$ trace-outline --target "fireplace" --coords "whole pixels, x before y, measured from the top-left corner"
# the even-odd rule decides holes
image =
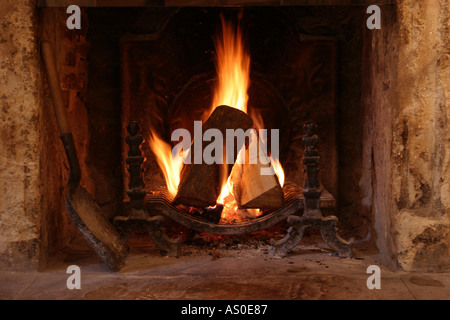
[[[303,127],[309,117],[316,120],[324,137],[319,145],[322,156],[320,169],[323,181],[320,207],[329,211],[336,207],[337,182],[336,111],[337,40],[329,38],[296,33],[294,25],[282,11],[257,8],[226,8],[194,9],[180,10],[165,22],[162,28],[151,34],[127,35],[121,38],[121,61],[123,92],[122,99],[122,164],[128,164],[135,158],[130,156],[130,140],[144,141],[142,150],[147,159],[143,164],[142,181],[136,182],[136,172],[129,178],[131,164],[123,167],[124,186],[128,186],[124,202],[133,209],[144,209],[145,205],[139,203],[147,192],[147,210],[151,216],[160,214],[196,231],[223,235],[248,233],[268,228],[287,219],[291,215],[298,214],[304,206],[300,188],[305,184],[302,162],[305,148]],[[279,133],[278,143],[279,168],[273,163],[279,182],[272,183],[265,178],[265,184],[258,193],[256,189],[263,181],[259,174],[247,175],[254,169],[230,163],[233,168],[224,179],[214,178],[214,167],[209,164],[175,169],[176,161],[170,158],[172,133],[179,128],[188,129],[190,138],[195,136],[194,122],[202,120],[207,127],[217,113],[223,115],[211,127],[216,128],[228,120],[228,129],[247,119],[263,129],[277,129]],[[158,237],[161,247],[173,255],[179,255],[178,242]],[[248,116],[223,107],[215,109],[217,105],[238,105],[241,97],[248,96],[248,100],[240,107]],[[125,221],[133,220],[133,226],[140,223],[131,217],[137,213],[129,212],[128,217],[120,216],[113,219],[123,230]],[[138,121],[142,135],[130,131],[130,120]],[[239,92],[241,83],[249,84],[233,99],[228,92]],[[240,70],[246,57],[249,61],[244,70]],[[222,99],[216,99],[217,92],[222,90]],[[178,182],[178,191],[169,189]],[[219,181],[215,194],[212,186]],[[242,170],[236,180],[235,170]],[[142,154],[137,153],[137,159],[142,159]],[[211,209],[206,208],[217,205],[221,207]],[[194,187],[187,191],[185,185]]]
[[[105,218],[120,231],[119,220],[135,210],[129,194],[130,176],[127,160],[130,146],[127,142],[129,123],[136,120],[143,139],[140,149],[144,158],[142,168],[146,206],[162,205],[174,210],[164,194],[167,188],[163,173],[149,143],[153,129],[169,145],[171,133],[178,128],[185,128],[192,132],[193,120],[200,120],[211,104],[213,88],[217,82],[214,39],[220,28],[220,15],[236,20],[239,15],[246,46],[250,54],[249,114],[255,112],[260,115],[267,129],[280,129],[280,163],[284,170],[286,183],[301,189],[305,183],[304,160],[305,155],[304,124],[312,120],[318,127],[319,178],[323,189],[321,209],[324,215],[338,217],[339,235],[367,243],[379,250],[386,262],[394,268],[442,271],[448,266],[448,223],[445,139],[446,133],[445,97],[448,88],[442,82],[448,72],[445,45],[441,38],[426,40],[442,48],[436,55],[436,66],[426,71],[436,76],[436,99],[426,96],[415,101],[409,87],[420,88],[412,72],[402,66],[411,48],[417,50],[405,25],[414,8],[405,3],[382,2],[383,22],[381,31],[366,29],[366,4],[352,4],[342,1],[336,6],[303,4],[290,6],[194,7],[153,6],[119,8],[90,6],[82,9],[82,30],[67,30],[65,8],[53,8],[44,3],[40,8],[21,5],[17,12],[31,16],[37,27],[28,34],[30,39],[49,40],[53,46],[65,102],[82,172],[81,183],[100,207]],[[7,207],[22,207],[26,219],[6,233],[2,262],[7,267],[43,266],[58,252],[80,238],[79,232],[65,212],[63,194],[69,174],[69,169],[50,107],[52,103],[37,44],[31,40],[29,58],[35,74],[36,99],[39,109],[29,115],[34,124],[36,142],[31,160],[22,168],[26,191],[36,185],[31,197],[8,196]],[[279,227],[278,241],[285,236],[289,227],[287,215],[275,223],[258,225],[258,218],[237,222],[235,230],[243,223],[255,226],[241,231],[221,231],[225,223],[202,221],[213,228],[193,231],[217,234],[242,234]],[[156,215],[163,215],[172,240],[178,236],[180,221],[159,210]],[[428,131],[406,104],[433,123],[437,131]],[[0,220],[3,226],[13,226],[18,219],[5,214]],[[439,34],[442,30],[439,24],[427,27]],[[430,7],[426,14],[438,14]],[[18,124],[12,119],[12,131]],[[19,152],[9,148],[11,156]],[[15,140],[12,132],[6,139]],[[158,219],[156,232],[160,232]]]

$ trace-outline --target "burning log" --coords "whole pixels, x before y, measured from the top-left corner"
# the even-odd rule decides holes
[[[270,209],[282,207],[284,200],[284,194],[277,176],[271,165],[267,156],[261,149],[256,154],[260,153],[255,160],[250,157],[249,147],[245,151],[246,155],[244,164],[235,164],[231,177],[233,184],[233,192],[239,208],[247,208]]]
[[[202,157],[206,147],[202,138],[194,137],[194,141],[189,152],[188,158],[193,160],[193,163],[185,164],[181,172],[181,176],[176,197],[173,202],[174,205],[181,204],[198,208],[204,208],[214,206],[220,194],[223,185],[232,169],[233,164],[227,166],[227,162],[235,163],[237,153],[242,147],[244,141],[238,141],[234,144],[233,159],[224,160],[226,155],[232,152],[227,152],[226,139],[222,140],[223,159],[222,164],[214,163],[208,164],[203,161],[199,162],[194,160]],[[234,108],[226,106],[219,106],[213,112],[208,119],[203,125],[202,129],[206,131],[210,129],[215,129],[221,132],[222,137],[226,137],[226,129],[232,129],[234,130],[241,129],[245,131],[253,127],[253,121],[246,113]]]

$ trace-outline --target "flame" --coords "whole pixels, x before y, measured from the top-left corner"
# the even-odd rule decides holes
[[[233,183],[231,178],[232,176],[232,174],[230,174],[226,181],[222,183],[222,187],[221,192],[217,200],[217,203],[221,204],[225,204],[226,200],[230,200],[229,199],[225,199],[231,194],[232,196],[233,192]],[[222,177],[226,177],[226,175],[222,175]],[[226,167],[228,166],[223,166]],[[234,196],[233,199],[234,201]],[[236,208],[237,210],[237,205]]]
[[[224,207],[221,214],[221,219],[226,221],[230,221],[236,213],[238,209],[238,206],[233,193],[233,183],[231,180],[231,174],[222,188],[221,193],[218,198],[217,203],[223,204]]]
[[[177,192],[180,181],[180,177],[181,171],[183,167],[183,153],[181,152],[175,156],[172,155],[172,150],[170,145],[162,139],[153,133],[154,134],[150,135],[149,142],[150,147],[156,158],[156,160],[165,178],[167,188],[170,194],[175,197]]]
[[[272,156],[268,157],[270,158],[271,164],[273,168],[281,186],[282,187],[284,186],[285,176],[284,171],[280,163],[279,159],[273,158]]]
[[[272,166],[281,186],[282,188],[285,180],[285,176],[284,171],[278,158],[276,158],[269,154],[269,158]],[[254,109],[251,109],[250,114],[256,128],[259,129],[263,129],[264,127],[264,122],[261,114],[255,112]],[[267,137],[260,136],[260,144],[267,146]],[[264,149],[267,150],[267,147]]]
[[[250,57],[243,44],[242,35],[239,22],[236,27],[230,22],[225,20],[222,14],[221,19],[222,31],[221,36],[215,38],[214,42],[217,54],[216,63],[216,69],[218,78],[218,82],[214,93],[211,112],[218,106],[225,105],[233,107],[247,113],[248,91],[250,80]]]
[[[234,222],[243,220],[249,218],[255,218],[259,216],[263,213],[260,209],[239,209],[233,193],[233,183],[231,179],[232,175],[231,173],[229,178],[228,178],[226,183],[223,187],[220,195],[217,201],[218,203],[223,204],[224,207],[221,216],[221,220],[225,222]]]

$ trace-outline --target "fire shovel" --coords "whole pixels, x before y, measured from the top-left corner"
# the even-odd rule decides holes
[[[81,177],[81,171],[77,156],[73,138],[69,125],[66,113],[54,56],[50,43],[44,40],[41,45],[41,51],[47,75],[48,83],[58,126],[60,131],[60,135],[70,167],[70,173],[65,196],[65,207],[70,217],[86,241],[107,266],[114,271],[120,270],[125,263],[125,259],[128,253],[129,249],[126,241],[122,239],[117,231],[102,213],[101,209],[88,192],[80,185]]]

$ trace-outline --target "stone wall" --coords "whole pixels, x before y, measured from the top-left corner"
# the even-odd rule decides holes
[[[429,1],[402,1],[398,4],[399,38],[398,62],[399,66],[396,111],[396,117],[393,127],[393,172],[394,202],[393,233],[399,264],[404,269],[447,271],[450,266],[450,133],[449,125],[450,115],[448,110],[450,105],[450,0],[431,0]]]
[[[366,31],[365,58],[370,63],[366,65],[363,97],[365,106],[364,173],[360,185],[363,191],[362,210],[371,210],[377,246],[391,265],[406,270],[443,271],[450,267],[450,195],[449,190],[450,148],[449,114],[450,74],[449,1],[443,0],[427,1],[398,1],[395,7],[384,7],[382,30]]]
[[[0,268],[17,269],[34,268],[38,266],[40,248],[39,248],[41,200],[41,191],[40,172],[41,168],[40,127],[41,88],[40,65],[37,43],[37,19],[34,1],[22,0],[6,0],[0,2],[0,123],[0,236]]]

